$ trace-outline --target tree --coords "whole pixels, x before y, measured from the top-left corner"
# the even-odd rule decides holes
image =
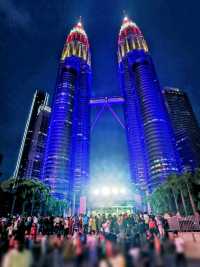
[[[174,173],[173,175],[170,175],[167,179],[166,183],[167,187],[169,187],[171,190],[173,197],[177,213],[178,212],[180,212],[177,199],[178,188],[177,187],[177,177]]]
[[[192,188],[193,194],[193,198],[196,205],[196,207],[199,211],[200,209],[200,169],[197,169],[194,174],[193,177],[192,182],[193,184]]]
[[[14,212],[16,200],[18,200],[18,203],[23,203],[22,206],[21,213],[24,214],[25,210],[26,204],[30,204],[28,205],[32,207],[31,208],[30,210],[33,215],[35,203],[39,203],[40,206],[41,204],[40,200],[42,195],[49,195],[49,188],[45,186],[42,182],[37,179],[16,178],[11,178],[1,183],[1,187],[4,192],[8,192],[12,193],[13,197],[13,201],[11,211],[12,215]],[[20,210],[19,204],[18,206],[18,210]]]
[[[200,170],[198,170],[194,173],[184,173],[180,175],[175,174],[171,175],[167,178],[166,182],[160,185],[150,196],[150,201],[151,205],[156,212],[162,212],[167,209],[165,201],[168,203],[168,211],[173,209],[171,204],[171,199],[174,199],[175,209],[176,207],[176,212],[180,212],[182,207],[184,212],[185,216],[192,213],[196,213],[198,206],[200,209]]]
[[[169,211],[169,202],[167,201],[168,199],[168,192],[166,187],[162,184],[154,190],[152,194],[150,194],[149,201],[154,213],[157,214],[162,214]]]
[[[186,172],[188,173],[184,173],[181,177],[181,179],[186,186],[187,192],[189,197],[191,208],[192,206],[192,210],[195,215],[196,212],[196,207],[194,199],[192,192],[192,187],[194,182],[195,184],[195,179],[194,175],[191,174],[193,173]]]

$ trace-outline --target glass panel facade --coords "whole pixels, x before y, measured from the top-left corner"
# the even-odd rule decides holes
[[[121,77],[121,87],[125,100],[124,104],[128,146],[129,152],[131,174],[133,183],[136,183],[143,190],[147,189],[151,191],[165,180],[167,176],[180,171],[180,166],[179,157],[175,145],[175,139],[173,134],[171,125],[155,70],[152,60],[148,52],[148,48],[140,30],[137,25],[126,18],[123,22],[119,36],[119,56],[119,69]],[[130,37],[135,45],[129,46],[129,50],[122,54],[121,53],[126,42],[130,43]]]

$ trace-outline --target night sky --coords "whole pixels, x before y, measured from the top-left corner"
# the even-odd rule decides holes
[[[199,121],[200,119],[200,77],[199,66],[200,58],[199,1],[173,0],[88,0],[38,0],[21,1],[7,0],[0,0],[0,88],[1,92],[0,103],[0,152],[5,156],[2,168],[5,178],[9,177],[13,172],[27,116],[35,89],[44,89],[52,95],[54,89],[59,59],[64,43],[65,38],[81,14],[84,27],[88,35],[91,47],[93,78],[92,97],[100,96],[120,95],[117,61],[117,38],[123,15],[123,9],[139,25],[147,41],[156,66],[157,72],[162,86],[169,86],[178,87],[185,90],[189,95]],[[100,120],[92,134],[91,145],[91,176],[100,179],[107,177],[111,179],[128,177],[128,167],[126,141],[124,131],[107,111]],[[121,107],[114,108],[122,118]],[[92,119],[94,119],[97,110],[93,110]]]

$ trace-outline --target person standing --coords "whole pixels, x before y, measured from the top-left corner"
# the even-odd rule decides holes
[[[155,218],[159,233],[160,237],[163,238],[165,234],[164,228],[163,225],[161,216],[156,216]]]
[[[33,223],[30,231],[31,239],[35,241],[36,241],[37,237],[37,225],[34,223]]]
[[[66,219],[65,217],[64,224],[64,235],[66,238],[69,234],[69,223],[70,225],[69,221],[70,219],[68,216]]]
[[[86,213],[83,217],[83,221],[82,219],[83,223],[83,230],[84,234],[87,234],[88,232],[88,225],[89,219]]]
[[[176,250],[176,265],[180,267],[186,267],[187,265],[186,259],[184,254],[185,250],[185,244],[184,239],[180,236],[179,236],[177,231],[175,231],[174,234],[174,242]]]
[[[5,255],[3,259],[2,266],[3,267],[31,267],[33,262],[31,252],[26,249],[25,249],[23,240],[15,240],[14,249],[9,250]]]

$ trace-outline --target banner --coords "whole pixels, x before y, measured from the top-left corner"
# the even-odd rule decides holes
[[[79,213],[81,214],[85,214],[86,212],[87,207],[86,202],[86,197],[85,196],[81,196],[80,199],[80,206]]]

